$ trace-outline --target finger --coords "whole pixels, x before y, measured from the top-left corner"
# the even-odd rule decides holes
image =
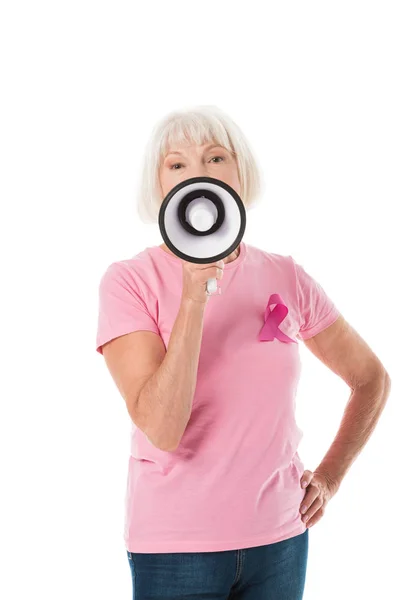
[[[310,470],[305,470],[301,479],[301,486],[302,488],[306,488],[309,484],[311,481],[313,477],[313,472],[309,471]]]
[[[312,486],[306,493],[301,504],[300,509],[301,514],[305,514],[306,512],[319,495],[319,493],[320,493],[318,488],[314,486]]]
[[[321,497],[319,495],[315,500],[309,507],[305,514],[303,514],[302,518],[304,522],[306,522],[310,520],[318,511],[322,506],[323,502]]]
[[[312,519],[309,519],[307,523],[306,521],[306,526],[309,528],[317,523],[322,517],[324,513],[323,512],[321,507],[319,510],[318,509],[314,515],[313,515]]]

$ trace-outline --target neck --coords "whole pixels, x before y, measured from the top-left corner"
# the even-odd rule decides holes
[[[240,246],[238,246],[232,253],[225,258],[224,259],[224,263],[226,264],[231,262],[235,260],[240,254]]]

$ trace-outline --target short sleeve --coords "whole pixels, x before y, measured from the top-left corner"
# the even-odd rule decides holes
[[[297,298],[299,313],[300,328],[297,337],[303,340],[309,339],[322,331],[336,321],[340,314],[340,312],[332,300],[327,294],[319,282],[314,279],[306,270],[291,257],[293,261],[296,276]]]
[[[159,334],[159,330],[156,322],[149,312],[132,271],[124,263],[116,262],[111,264],[101,278],[98,291],[98,321],[96,343],[96,351],[102,354],[102,345],[115,338],[132,332],[141,330],[152,331]]]

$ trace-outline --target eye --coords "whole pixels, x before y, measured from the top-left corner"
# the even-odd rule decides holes
[[[174,168],[177,166],[183,166],[182,163],[175,163],[170,166],[170,170],[179,170]],[[221,159],[222,162],[223,160],[224,162],[225,158],[221,156],[215,156],[210,159],[210,161],[211,161],[215,159]]]

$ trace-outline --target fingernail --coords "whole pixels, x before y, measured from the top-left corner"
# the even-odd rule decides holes
[[[304,504],[301,508],[301,513],[304,514],[306,512],[307,508]]]
[[[304,488],[307,486],[307,482],[305,481],[303,481],[301,485],[303,489]]]

